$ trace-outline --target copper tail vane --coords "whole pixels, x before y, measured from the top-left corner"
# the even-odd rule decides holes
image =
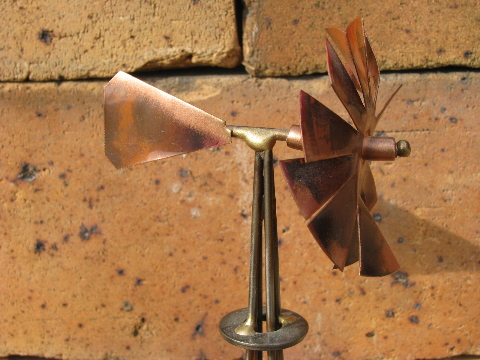
[[[397,270],[399,266],[390,248],[369,212],[378,200],[369,161],[390,161],[410,154],[410,146],[407,141],[374,135],[375,128],[397,89],[377,114],[376,107],[378,87],[380,78],[378,66],[368,39],[365,35],[362,21],[359,17],[344,30],[329,27],[327,31],[343,59],[343,63],[330,41],[326,41],[328,71],[333,89],[353,120],[355,128],[309,94],[300,91],[300,123],[288,129],[228,126],[224,121],[122,72],[118,73],[105,87],[105,153],[112,163],[119,168],[230,143],[233,137],[244,140],[255,152],[248,307],[228,313],[220,322],[220,332],[226,341],[247,350],[246,359],[260,359],[265,350],[270,360],[283,360],[283,350],[300,342],[309,330],[305,318],[292,311],[281,308],[280,299],[277,224],[272,150],[277,141],[285,141],[288,147],[303,151],[303,156],[297,159],[283,160],[280,164],[288,185],[312,235],[336,267],[343,271],[345,267],[359,261],[360,274],[366,276],[384,276]],[[263,252],[265,257],[265,270],[261,269]],[[262,291],[262,277],[265,277],[265,291]]]

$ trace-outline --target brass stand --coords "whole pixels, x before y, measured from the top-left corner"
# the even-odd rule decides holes
[[[222,336],[230,343],[246,349],[246,360],[262,360],[262,351],[268,351],[268,360],[283,360],[283,349],[296,345],[303,339],[308,330],[308,325],[305,319],[296,313],[280,308],[279,268],[278,243],[275,192],[273,170],[273,160],[272,149],[264,151],[256,151],[255,156],[252,210],[252,225],[251,238],[249,300],[248,308],[238,310],[226,315],[221,321],[219,326]],[[265,245],[265,290],[266,306],[262,307],[262,227],[264,231]],[[262,332],[264,320],[266,324],[266,332]]]

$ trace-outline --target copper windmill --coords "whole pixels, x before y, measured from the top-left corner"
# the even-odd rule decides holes
[[[105,87],[105,149],[107,157],[118,168],[164,158],[231,142],[232,136],[244,140],[255,152],[250,267],[249,306],[226,315],[220,322],[220,332],[228,342],[247,349],[247,359],[261,359],[261,351],[267,351],[270,360],[283,360],[283,349],[301,342],[308,329],[308,324],[300,315],[280,307],[278,244],[272,150],[277,141],[286,141],[287,145],[304,152],[303,158],[282,161],[281,166],[288,184],[312,234],[327,255],[340,270],[360,259],[360,274],[368,276],[383,276],[398,269],[398,263],[369,212],[377,200],[375,185],[368,161],[374,160],[393,160],[398,156],[409,156],[410,148],[406,141],[395,142],[393,138],[373,136],[374,129],[385,108],[376,115],[376,104],[379,76],[376,60],[364,31],[361,18],[351,23],[346,32],[335,28],[327,29],[346,62],[342,63],[331,44],[327,41],[328,69],[333,88],[353,120],[356,130],[328,108],[304,92],[300,92],[300,126],[294,125],[288,130],[256,127],[227,126],[225,122],[127,74],[120,72]],[[265,282],[266,306],[262,306],[262,246],[265,246]],[[266,321],[267,332],[262,332],[262,321]]]
[[[328,70],[333,88],[355,124],[356,130],[335,113],[308,94],[301,92],[300,97],[301,116],[300,125],[304,158],[282,161],[281,166],[288,184],[313,236],[337,268],[341,269],[360,260],[360,274],[367,276],[382,276],[396,271],[399,266],[391,250],[369,212],[377,201],[376,188],[368,160],[394,160],[398,154],[405,156],[409,151],[408,142],[402,141],[397,145],[394,138],[372,136],[376,126],[385,109],[395,92],[377,116],[376,111],[376,104],[379,79],[379,72],[376,60],[368,39],[364,33],[362,21],[359,17],[349,25],[346,32],[336,28],[327,28],[329,34],[345,59],[344,65],[329,41],[326,41]],[[358,92],[363,94],[363,102]]]

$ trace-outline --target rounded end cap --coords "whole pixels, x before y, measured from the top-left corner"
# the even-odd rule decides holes
[[[396,144],[396,151],[397,157],[407,157],[410,155],[411,151],[411,147],[409,142],[405,140],[399,140]]]

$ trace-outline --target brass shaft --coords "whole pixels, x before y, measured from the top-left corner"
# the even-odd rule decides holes
[[[266,301],[266,328],[267,332],[272,332],[278,330],[281,326],[279,321],[280,315],[280,298],[279,275],[278,238],[277,230],[276,207],[273,166],[273,155],[271,150],[264,152],[264,220],[265,242],[265,267]],[[283,360],[283,350],[268,351],[268,360]]]
[[[255,152],[253,196],[252,207],[251,243],[250,264],[249,306],[249,315],[247,320],[254,331],[258,332],[262,332],[262,324],[263,320],[262,311],[262,219],[262,205],[264,181],[263,173],[264,161],[261,152]],[[262,360],[262,351],[246,350],[246,360]]]

